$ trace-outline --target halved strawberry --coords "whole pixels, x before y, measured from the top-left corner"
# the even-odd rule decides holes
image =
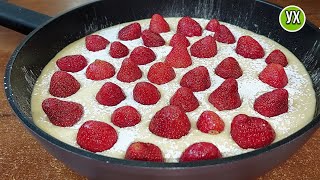
[[[69,55],[71,56],[66,56],[61,58],[56,61],[56,65],[58,66],[60,70],[70,72],[77,72],[83,70],[87,65],[87,61],[85,57],[81,55]]]
[[[177,33],[179,33],[189,37],[196,36],[201,36],[202,34],[202,29],[199,23],[193,19],[189,17],[184,17],[180,19],[177,26]]]
[[[153,64],[150,68],[147,76],[148,80],[153,83],[160,85],[169,82],[175,78],[176,76],[174,69],[166,64],[162,62],[158,62],[158,63]]]
[[[125,99],[126,97],[121,88],[117,85],[111,82],[106,82],[101,88],[97,94],[96,95],[96,100],[101,104],[107,106],[115,106],[117,105]]]
[[[188,47],[190,44],[189,40],[183,35],[178,33],[177,33],[175,34],[174,34],[170,41],[169,45],[173,47],[178,46]]]
[[[153,84],[146,82],[140,82],[136,84],[133,90],[133,97],[135,101],[141,104],[146,105],[151,105],[155,104],[160,100],[161,96],[161,95],[159,91]]]
[[[194,43],[191,47],[190,50],[192,56],[200,58],[209,58],[214,57],[217,53],[217,45],[214,38],[211,36],[207,36],[203,38]]]
[[[211,86],[211,82],[210,78],[209,73],[206,67],[202,66],[199,66],[195,68],[186,73],[182,78],[180,82],[180,84],[182,87],[186,87],[190,88],[193,92],[203,91],[207,89]]]
[[[242,76],[243,73],[241,68],[239,64],[235,58],[231,57],[227,57],[217,66],[215,70],[215,74],[216,74],[221,77],[225,79],[231,78],[235,78],[236,79]]]
[[[50,94],[56,97],[60,97],[64,98],[72,95],[76,93],[80,88],[80,83],[70,74],[66,72],[62,71],[58,71],[54,73],[52,77],[51,77],[49,90]]]
[[[211,160],[219,158],[223,157],[222,156],[219,150],[216,146],[211,143],[205,142],[199,142],[191,145],[187,148],[184,151],[181,156],[179,161],[182,162],[186,162],[204,160]]]
[[[210,103],[220,111],[225,110],[231,110],[240,107],[242,103],[238,91],[238,86],[237,82],[234,78],[231,78],[227,79],[215,90],[210,94],[209,99],[208,99]]]
[[[111,44],[109,53],[111,57],[116,58],[121,58],[127,56],[129,53],[129,49],[123,44],[121,42],[115,41],[116,42],[112,42]]]
[[[172,49],[169,53],[165,59],[165,63],[172,67],[177,68],[185,68],[191,65],[192,63],[191,57],[186,47],[180,46],[176,46],[172,48]]]
[[[165,41],[161,36],[161,35],[150,30],[144,30],[142,33],[142,39],[145,46],[150,47],[157,47],[165,45]]]
[[[132,160],[145,161],[160,162],[164,162],[164,159],[161,151],[159,147],[151,143],[137,142],[133,142],[128,148],[125,155],[125,159]]]
[[[245,149],[252,148],[256,149],[264,147],[271,144],[274,140],[276,135],[272,127],[266,120],[256,117],[251,117],[244,114],[240,114],[236,116],[235,116],[231,124],[231,130],[230,132],[233,139],[241,148]]]
[[[142,46],[137,46],[139,47],[134,48],[130,55],[130,59],[133,60],[131,61],[138,65],[144,65],[149,63],[155,60],[156,59],[156,55],[155,54],[150,48]]]
[[[130,106],[124,106],[119,108],[114,111],[111,117],[111,122],[115,125],[121,128],[134,126],[140,122],[141,120],[141,116],[140,114],[134,107]]]
[[[170,105],[174,105],[178,107],[179,107],[186,112],[190,112],[193,111],[199,107],[199,103],[197,99],[194,95],[192,90],[188,88],[184,87],[180,87],[171,98],[170,101]]]
[[[209,31],[216,32],[219,28],[220,24],[218,20],[216,19],[211,19],[206,26],[206,28],[205,29]]]
[[[125,58],[127,59],[123,60],[122,64],[119,71],[117,75],[117,79],[120,81],[130,83],[128,82],[133,82],[141,78],[142,76],[142,72],[138,66],[138,65],[133,62],[132,62],[130,58]]]
[[[166,21],[162,16],[158,14],[154,14],[151,19],[150,22],[149,29],[154,32],[157,33],[169,32],[170,30],[169,24]]]
[[[101,152],[109,149],[113,147],[113,145],[117,142],[118,136],[116,131],[113,127],[108,124],[107,123],[94,120],[90,120],[86,122],[79,128],[79,129],[76,140],[77,140],[77,144],[82,148],[92,152]]]
[[[171,106],[166,106],[156,113],[151,120],[149,126],[149,130],[154,134],[158,136],[167,138],[172,139],[179,139],[183,136],[187,135],[188,134],[190,129],[191,129],[191,125],[187,115],[182,111],[179,107],[170,105]]]
[[[141,37],[141,25],[138,23],[132,23],[128,25],[121,29],[118,34],[118,38],[121,40],[125,41],[137,39]]]
[[[288,62],[288,61],[285,55],[281,50],[277,49],[273,51],[268,55],[268,56],[265,61],[268,64],[274,63],[282,65],[283,67],[287,66]]]
[[[241,37],[240,37],[237,43],[236,49],[236,53],[246,58],[254,59],[263,58],[265,54],[265,53],[262,47],[256,40],[249,36],[243,36]]]
[[[85,39],[86,47],[89,51],[93,51],[94,52],[102,50],[106,48],[106,47],[110,42],[108,40],[101,36],[97,35],[87,35]]]
[[[42,103],[42,108],[43,110],[46,114],[48,118],[51,123],[57,126],[64,127],[68,127],[72,126],[78,122],[81,118],[84,112],[83,110],[83,106],[81,104],[73,102],[68,101],[64,101],[54,98],[47,98],[49,99],[45,99]]]
[[[254,110],[258,112],[260,114],[267,117],[272,117],[277,116],[284,113],[288,112],[288,97],[289,95],[287,90],[285,89],[277,89],[270,92],[265,93],[260,96],[255,100],[254,105]]]
[[[223,121],[217,114],[212,111],[204,111],[200,116],[198,119],[197,124],[197,128],[202,132],[214,135],[217,134],[221,133],[224,129],[225,125]]]
[[[217,30],[215,34],[214,33],[214,38],[219,42],[223,43],[232,44],[236,42],[235,38],[231,31],[224,25],[220,25]]]
[[[282,88],[286,86],[288,82],[288,79],[285,71],[282,65],[278,64],[275,64],[271,63],[273,64],[268,64],[265,68],[259,75],[259,79],[263,82],[273,87],[278,88]]]
[[[115,69],[113,65],[105,61],[101,60],[96,60],[88,66],[86,72],[86,76],[88,79],[95,80],[101,80],[113,77],[115,74]]]

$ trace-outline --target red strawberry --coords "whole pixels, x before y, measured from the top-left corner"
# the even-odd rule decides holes
[[[256,40],[249,36],[243,36],[239,38],[236,48],[236,53],[246,58],[254,59],[263,58],[265,54],[263,49],[262,47]]]
[[[227,79],[215,90],[211,93],[208,100],[212,104],[220,111],[225,110],[231,110],[240,107],[242,103],[238,91],[238,86],[237,82],[234,78],[230,78],[228,79]]]
[[[101,104],[107,106],[115,106],[124,100],[126,97],[122,90],[119,86],[115,84],[110,82],[106,82],[101,88],[97,94],[96,96],[96,100]]]
[[[174,105],[178,107],[179,107],[186,112],[190,112],[193,111],[199,107],[199,103],[197,99],[194,95],[192,90],[188,88],[184,87],[180,87],[171,98],[170,101],[170,105]]]
[[[223,121],[217,114],[212,111],[204,111],[200,116],[197,122],[197,128],[202,132],[215,135],[221,133],[224,129],[225,125]]]
[[[282,88],[286,86],[288,82],[288,79],[285,71],[282,65],[278,64],[272,64],[274,63],[267,65],[263,71],[259,74],[259,79],[263,82],[273,87],[278,88]]]
[[[207,25],[205,29],[209,31],[216,32],[217,32],[217,31],[219,28],[220,24],[218,20],[216,19],[211,19]]]
[[[128,148],[125,155],[125,159],[143,161],[162,162],[164,162],[164,159],[161,151],[159,147],[151,143],[135,142],[128,147]]]
[[[129,53],[129,49],[123,44],[120,42],[116,41],[112,43],[111,44],[109,53],[111,57],[116,58],[121,58],[127,56]]]
[[[64,98],[72,95],[76,93],[80,88],[80,84],[73,76],[66,72],[62,71],[56,71],[51,78],[49,90],[50,94],[56,97],[60,97]]]
[[[130,24],[121,29],[118,34],[118,38],[121,40],[125,41],[137,39],[141,37],[141,27],[139,23],[133,23],[131,24]]]
[[[187,115],[179,108],[179,107],[170,105],[163,108],[155,114],[150,122],[149,126],[149,130],[154,134],[158,136],[167,138],[172,139],[179,139],[183,136],[187,135],[188,134],[191,127],[191,125]]]
[[[200,143],[195,143],[191,145],[187,148],[185,150],[182,154],[179,161],[182,162],[186,162],[204,160],[211,160],[219,158],[223,157],[222,156],[219,150],[216,146],[211,143],[205,142],[198,142]]]
[[[136,84],[133,90],[133,96],[135,101],[141,104],[146,105],[151,105],[155,104],[160,100],[161,96],[161,95],[158,89],[153,84],[146,82],[140,82]]]
[[[117,79],[123,82],[127,82],[127,83],[136,81],[142,77],[142,72],[138,66],[133,62],[132,62],[130,58],[128,58],[123,61],[119,71],[117,75]]]
[[[130,55],[130,59],[136,64],[140,65],[144,65],[149,63],[155,60],[156,58],[156,56],[154,52],[149,48],[143,46],[139,46],[139,47],[134,48]]]
[[[90,120],[86,122],[79,128],[79,130],[77,134],[77,144],[82,148],[92,152],[101,152],[110,149],[117,142],[118,138],[117,132],[116,131],[113,127],[108,124],[107,123],[93,120]]]
[[[193,19],[189,17],[184,17],[180,19],[177,26],[177,33],[180,33],[184,35],[189,37],[196,36],[201,36],[202,34],[202,29],[199,23]]]
[[[160,85],[169,82],[175,78],[176,76],[174,69],[166,64],[162,62],[158,62],[158,63],[153,64],[150,68],[147,76],[148,80],[153,83]]]
[[[69,55],[71,56],[66,56],[61,58],[57,60],[56,64],[59,68],[60,70],[70,72],[77,72],[82,70],[87,66],[87,62],[86,58],[81,55]]]
[[[165,63],[172,67],[177,68],[185,68],[191,65],[192,63],[191,57],[190,56],[186,47],[178,46],[174,46],[176,47],[173,47],[169,54],[167,56],[165,60]]]
[[[241,68],[239,64],[235,58],[231,57],[228,57],[222,61],[216,68],[214,73],[221,77],[225,79],[231,78],[235,78],[236,79],[242,76],[243,73]]]
[[[207,36],[203,38],[194,43],[191,47],[190,50],[192,56],[200,58],[209,58],[214,57],[217,53],[217,46],[215,40],[212,36]]]
[[[88,66],[86,72],[86,76],[88,79],[95,80],[101,80],[113,77],[115,74],[115,69],[113,65],[105,61],[101,60],[96,60]]]
[[[254,110],[258,112],[260,114],[267,117],[272,117],[277,116],[284,113],[288,112],[288,91],[285,89],[277,89],[270,92],[263,94],[256,99],[254,103]]]
[[[272,51],[266,59],[265,63],[266,62],[268,64],[274,63],[282,65],[283,67],[287,66],[288,62],[286,57],[283,52],[278,49],[277,49],[273,51]]]
[[[219,42],[223,43],[232,44],[236,42],[235,38],[232,33],[226,26],[222,25],[220,25],[218,29],[214,35],[214,38]]]
[[[271,144],[274,141],[275,137],[275,133],[272,127],[267,121],[257,117],[251,117],[244,114],[240,114],[236,116],[235,116],[231,124],[231,130],[230,132],[233,139],[240,147],[244,149],[253,148],[255,149],[264,147]]]
[[[81,118],[83,114],[83,106],[80,104],[74,102],[64,101],[54,98],[47,98],[49,99],[45,99],[42,103],[42,108],[43,110],[46,114],[48,118],[51,123],[57,126],[64,127],[68,127],[72,126],[78,122]]]
[[[202,66],[200,66],[191,70],[185,74],[182,78],[180,82],[180,84],[182,87],[186,87],[190,88],[193,92],[203,91],[207,89],[211,86],[211,82],[210,80],[209,73],[206,67]]]
[[[170,30],[169,24],[168,24],[162,16],[158,14],[154,14],[151,19],[150,22],[150,24],[149,29],[154,32],[156,33],[169,32]]]
[[[150,30],[144,30],[142,33],[142,39],[145,46],[150,47],[157,47],[165,45],[165,40],[160,36],[161,35]]]
[[[85,39],[86,47],[89,51],[93,51],[94,52],[102,50],[106,48],[106,47],[110,42],[108,40],[101,36],[97,35],[89,35],[88,37],[87,35]]]
[[[124,106],[119,108],[114,111],[111,117],[111,122],[115,125],[121,128],[134,126],[140,122],[141,120],[141,116],[137,110],[134,107],[130,106]]]
[[[174,34],[170,41],[169,45],[173,47],[178,46],[188,47],[190,44],[189,40],[183,35],[178,33],[177,33],[175,34]]]

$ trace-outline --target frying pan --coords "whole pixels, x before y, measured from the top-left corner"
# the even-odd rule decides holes
[[[92,179],[129,179],[133,180],[150,179],[186,180],[197,179],[252,179],[265,173],[287,159],[300,147],[305,143],[308,139],[320,126],[319,108],[320,86],[319,70],[320,48],[320,31],[309,22],[297,33],[288,33],[281,28],[278,22],[278,18],[281,8],[266,2],[249,0],[244,1],[234,0],[229,1],[217,0],[128,0],[110,0],[108,1],[98,1],[87,4],[53,18],[2,2],[0,2],[0,24],[26,34],[30,33],[14,52],[7,64],[4,83],[6,95],[13,110],[27,129],[40,141],[47,151],[78,173]],[[99,155],[70,146],[50,136],[35,125],[32,120],[30,109],[30,99],[33,87],[44,66],[62,49],[68,44],[97,30],[121,23],[141,19],[150,18],[153,13],[159,13],[167,17],[175,17],[187,16],[210,19],[215,18],[241,27],[266,36],[280,43],[294,53],[302,62],[311,76],[316,93],[317,102],[315,115],[313,120],[300,130],[286,138],[264,148],[240,155],[214,160],[184,163],[158,163],[134,161],[111,158]]]

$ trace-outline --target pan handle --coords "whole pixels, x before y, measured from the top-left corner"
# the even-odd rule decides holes
[[[0,25],[4,26],[13,30],[24,34],[28,34],[42,24],[50,19],[51,17],[34,11],[30,10],[11,4],[7,3],[3,1],[0,1]]]

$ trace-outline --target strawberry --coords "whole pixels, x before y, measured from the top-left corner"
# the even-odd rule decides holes
[[[111,57],[116,58],[121,58],[127,56],[129,53],[129,49],[123,44],[120,42],[116,41],[112,43],[111,44],[109,53]]]
[[[186,73],[182,78],[180,82],[180,85],[183,87],[187,87],[191,89],[192,91],[196,92],[203,91],[207,89],[211,86],[211,82],[207,68],[203,66],[199,66],[195,68]]]
[[[190,56],[188,51],[186,47],[180,46],[176,46],[172,48],[172,49],[169,53],[165,59],[165,63],[170,66],[176,68],[185,68],[191,65],[192,63],[191,56]]]
[[[256,117],[251,117],[244,114],[239,114],[233,118],[231,125],[231,131],[230,131],[232,139],[242,148],[245,149],[251,148],[256,149],[264,147],[271,144],[274,141],[275,137],[275,133],[272,127],[266,120]]]
[[[231,78],[227,79],[215,90],[210,94],[209,99],[208,99],[210,103],[220,111],[225,110],[231,110],[240,107],[242,103],[238,91],[238,86],[237,82],[234,78]]]
[[[115,106],[117,105],[125,99],[126,97],[121,88],[117,85],[111,82],[106,82],[101,88],[97,94],[96,96],[96,100],[101,104],[107,106]]]
[[[184,35],[177,33],[175,34],[174,34],[170,41],[169,45],[173,47],[177,46],[181,46],[186,47],[190,46],[190,42],[189,41]]]
[[[151,120],[149,126],[149,130],[154,134],[158,136],[167,138],[172,139],[179,139],[183,136],[187,135],[188,134],[190,129],[191,129],[191,125],[187,115],[178,107],[176,106],[168,105],[170,106],[166,106],[156,113]]]
[[[80,88],[80,83],[70,74],[66,72],[62,71],[56,71],[51,78],[49,90],[50,94],[56,97],[60,97],[64,98],[72,95],[76,93]]]
[[[141,37],[141,27],[139,23],[132,23],[128,25],[121,29],[118,34],[118,38],[121,40],[125,41],[137,39]]]
[[[288,63],[287,59],[285,55],[281,50],[277,49],[273,51],[268,55],[268,56],[265,61],[268,64],[274,63],[282,65],[284,67],[286,67]]]
[[[215,159],[222,158],[222,156],[219,150],[216,146],[211,143],[205,142],[199,142],[191,145],[187,148],[184,151],[181,156],[179,161],[182,162],[187,162],[203,160],[211,160]]]
[[[218,31],[220,24],[218,20],[216,19],[211,19],[208,23],[205,29],[209,31],[216,32]]]
[[[134,107],[130,106],[124,106],[119,108],[114,111],[111,117],[111,122],[115,125],[121,128],[134,126],[140,122],[141,120],[141,116],[137,110]]]
[[[150,22],[149,29],[154,32],[157,33],[169,32],[170,30],[169,24],[166,21],[162,16],[158,14],[154,14],[151,19]]]
[[[83,70],[87,65],[87,61],[85,57],[81,55],[69,55],[71,56],[66,56],[61,58],[56,61],[56,65],[58,66],[60,70],[70,72],[77,72]]]
[[[157,47],[165,45],[165,40],[161,37],[159,33],[156,33],[150,30],[144,30],[142,33],[142,39],[145,46],[150,47]]]
[[[128,82],[133,82],[141,78],[142,76],[142,72],[138,66],[133,62],[132,62],[130,58],[126,58],[122,63],[122,64],[119,71],[117,75],[117,79],[120,81],[130,83]]]
[[[113,77],[115,74],[115,69],[113,65],[105,61],[101,60],[96,60],[88,66],[86,72],[86,76],[88,79],[95,80],[101,80]]]
[[[42,103],[42,108],[51,123],[57,126],[64,127],[70,127],[77,123],[81,118],[84,112],[83,111],[83,106],[80,104],[74,102],[64,101],[54,98],[47,98],[49,99],[45,99]]]
[[[128,148],[125,155],[125,159],[132,160],[144,161],[159,162],[164,162],[164,159],[161,151],[159,147],[151,143],[137,142],[133,142]]]
[[[190,112],[193,111],[199,107],[199,103],[197,99],[194,95],[192,90],[188,88],[184,87],[180,87],[171,98],[170,101],[170,105],[174,105],[178,107],[179,107],[186,112]]]
[[[93,120],[88,120],[90,121],[85,122],[79,129],[76,140],[78,145],[82,148],[92,152],[101,152],[109,149],[113,147],[113,146],[117,141],[118,140],[118,136],[116,131],[113,127],[108,124],[107,123]]]
[[[156,59],[156,55],[155,54],[150,48],[142,46],[141,46],[134,48],[130,55],[130,58],[135,64],[140,65],[144,65],[149,63],[155,60]]]
[[[204,111],[200,116],[197,122],[197,127],[201,132],[211,134],[213,135],[221,133],[224,129],[225,125],[223,121],[217,114],[212,111]]]
[[[175,78],[176,76],[174,69],[166,64],[162,62],[157,62],[151,66],[147,75],[148,80],[153,83],[160,85],[169,82]]]
[[[93,51],[94,52],[102,50],[106,48],[106,47],[110,42],[108,40],[101,36],[97,35],[89,35],[88,37],[87,35],[85,39],[86,47],[89,51]]]
[[[237,78],[241,77],[243,73],[241,68],[239,64],[235,58],[231,57],[227,57],[217,66],[215,70],[215,74],[216,74],[222,78],[226,79],[231,78],[237,79]]]
[[[133,90],[133,97],[135,101],[141,104],[146,105],[151,105],[155,104],[160,100],[161,96],[161,95],[157,87],[150,83],[146,82],[140,82],[136,84]]]
[[[202,29],[199,23],[193,19],[189,17],[184,17],[180,19],[177,26],[177,33],[179,33],[189,37],[196,36],[201,36],[202,34]]]
[[[215,34],[214,33],[214,38],[219,42],[223,43],[232,44],[236,42],[235,38],[232,33],[226,26],[222,25],[220,25],[217,30]]]
[[[260,114],[267,117],[272,117],[277,116],[284,113],[288,112],[288,91],[285,89],[277,89],[270,92],[265,93],[260,96],[255,100],[254,105],[254,110],[256,111]]]
[[[209,58],[214,57],[217,53],[217,45],[214,38],[211,36],[207,36],[203,38],[194,43],[191,47],[190,50],[192,56],[200,58]]]
[[[265,54],[265,53],[262,47],[256,40],[249,36],[243,36],[241,37],[240,37],[237,43],[236,49],[236,53],[246,58],[254,59],[263,58]]]
[[[263,82],[273,87],[278,88],[282,88],[286,86],[288,82],[288,79],[285,71],[282,65],[278,64],[275,64],[271,63],[273,64],[268,64],[265,68],[259,75],[259,79]]]

